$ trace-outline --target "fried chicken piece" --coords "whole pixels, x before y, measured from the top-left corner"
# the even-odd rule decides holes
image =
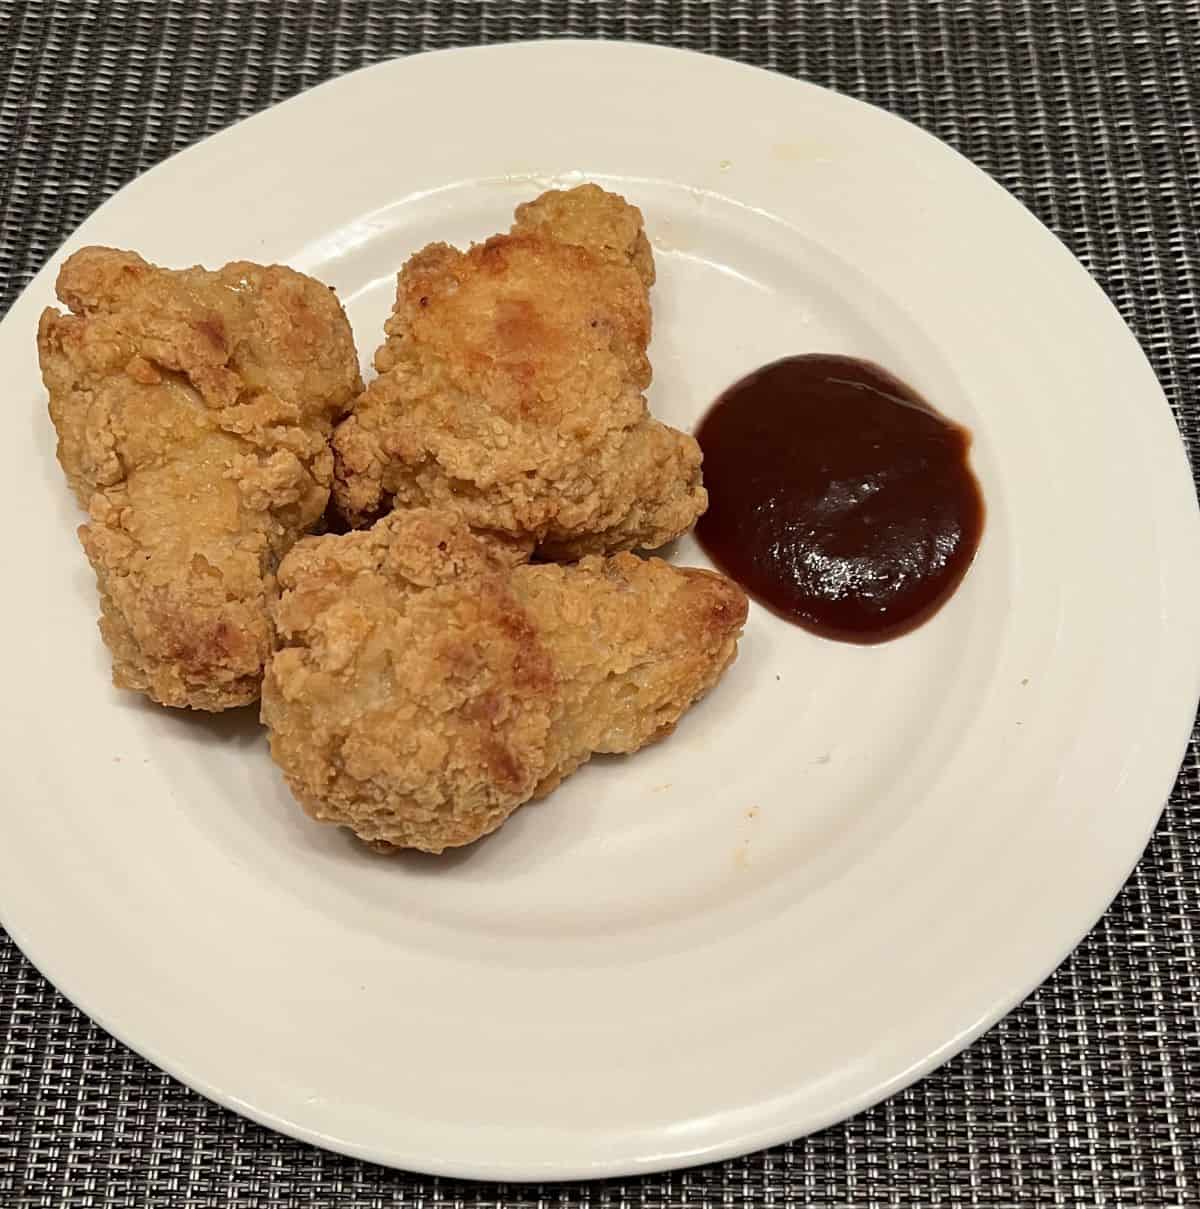
[[[78,533],[97,578],[101,602],[100,631],[113,656],[113,682],[167,705],[217,711],[256,700],[270,637],[267,603],[278,559],[323,516],[332,477],[331,428],[362,386],[350,327],[331,289],[289,268],[236,262],[217,271],[160,269],[131,252],[90,246],[75,253],[61,266],[57,295],[72,313],[44,310],[38,330],[39,356],[58,442],[58,458],[77,497],[91,517]]]
[[[294,794],[312,817],[345,826],[376,847],[411,847],[433,852],[469,843],[495,829],[521,804],[548,793],[595,752],[628,753],[671,733],[682,714],[714,685],[734,657],[748,602],[738,587],[720,575],[623,553],[609,558],[591,556],[569,566],[507,564],[448,510],[397,510],[366,531],[303,539],[279,568],[280,598],[273,611],[277,646],[264,677],[262,711],[273,754]]]
[[[655,273],[639,210],[592,184],[566,192],[552,192],[518,208],[513,230],[463,252],[444,244],[432,244],[414,255],[401,270],[386,342],[375,355],[378,376],[335,432],[335,502],[351,526],[360,526],[396,507],[453,507],[474,527],[530,540],[548,559],[660,546],[688,529],[708,503],[700,479],[700,450],[694,439],[651,418],[643,395],[652,375],[646,353],[652,325],[647,289]]]

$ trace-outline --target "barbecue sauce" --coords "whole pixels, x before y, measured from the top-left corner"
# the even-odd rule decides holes
[[[695,433],[704,453],[704,478],[711,502],[695,528],[698,539],[715,564],[775,613],[821,636],[858,643],[880,643],[910,631],[932,616],[957,588],[975,554],[983,526],[985,505],[968,460],[970,432],[942,416],[914,391],[878,366],[850,357],[812,354],[785,358],[752,372],[722,393]]]

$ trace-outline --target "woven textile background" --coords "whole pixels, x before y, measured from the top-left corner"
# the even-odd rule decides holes
[[[1197,229],[1200,1],[990,0],[939,4],[905,0],[687,2],[399,3],[19,2],[0,0],[0,310],[5,310],[52,250],[98,203],[139,172],[205,134],[331,76],[390,56],[441,47],[555,35],[642,39],[718,53],[832,86],[908,117],[952,144],[1002,182],[1063,238],[1108,292],[1147,349],[1177,416],[1195,467],[1200,449],[1200,233]],[[272,1134],[204,1101],[117,1044],[55,993],[0,932],[0,1206],[373,1206],[592,1205],[623,1209],[736,1205],[1200,1205],[1200,761],[1194,740],[1165,816],[1133,878],[1087,942],[1037,994],[954,1062],[888,1103],[815,1137],[741,1160],[673,1175],[572,1186],[485,1186],[404,1175],[321,1152]]]

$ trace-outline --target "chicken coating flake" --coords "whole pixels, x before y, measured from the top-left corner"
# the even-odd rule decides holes
[[[97,579],[101,602],[100,631],[113,656],[113,681],[119,687],[138,690],[165,705],[216,711],[255,701],[271,639],[267,605],[277,561],[324,514],[332,477],[331,428],[362,386],[350,327],[331,289],[289,268],[236,262],[217,271],[160,269],[131,252],[90,246],[73,254],[60,269],[56,293],[72,314],[49,308],[40,316],[38,350],[63,471],[90,519],[78,532]]]
[[[647,290],[655,273],[639,210],[593,184],[550,193],[518,208],[513,230],[463,252],[444,244],[432,244],[414,255],[399,273],[396,302],[374,362],[379,373],[334,436],[336,504],[351,526],[362,526],[394,507],[453,507],[474,527],[530,540],[544,557],[565,559],[632,548],[656,548],[687,530],[708,504],[700,476],[701,453],[694,439],[651,418],[643,394],[652,376],[646,354],[652,323]]]
[[[510,565],[447,510],[397,510],[366,531],[303,539],[284,560],[277,574],[281,595],[273,610],[277,647],[263,678],[262,717],[270,732],[271,751],[295,795],[312,817],[348,827],[376,847],[409,847],[434,852],[472,842],[496,828],[521,804],[548,793],[596,752],[628,753],[670,733],[683,713],[711,687],[734,658],[748,603],[740,588],[720,575],[623,553],[609,558],[590,556],[573,565]]]

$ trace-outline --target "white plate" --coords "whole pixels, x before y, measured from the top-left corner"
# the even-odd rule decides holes
[[[1067,251],[1002,189],[941,143],[890,115],[824,90],[713,58],[634,45],[544,42],[423,55],[353,73],[249,120],[158,166],[103,206],[39,275],[0,327],[11,432],[0,454],[8,517],[6,586],[0,602],[9,690],[0,697],[7,784],[0,836],[0,911],[17,942],[60,989],[114,1034],[205,1095],[294,1136],[385,1163],[463,1177],[552,1178],[638,1172],[732,1155],[822,1127],[885,1097],[954,1054],[1045,978],[1096,920],[1137,860],[1170,789],[1192,721],[1200,680],[1200,524],[1180,441],[1151,370],[1112,307]],[[86,242],[133,247],[161,264],[283,260],[333,282],[347,301],[365,363],[379,339],[398,263],[428,239],[468,240],[504,227],[517,201],[586,177],[619,189],[644,209],[658,259],[652,407],[686,427],[733,377],[778,355],[816,349],[874,357],[972,429],[989,522],[977,562],[949,606],[913,635],[878,648],[827,643],[754,608],[737,665],[667,743],[629,759],[597,760],[545,803],[521,810],[496,836],[456,856],[382,860],[304,817],[287,797],[249,710],[215,719],[166,712],[110,689],[90,573],[71,531],[79,520],[57,467],[34,355],[34,327],[64,253]],[[674,557],[702,561],[690,541]]]

